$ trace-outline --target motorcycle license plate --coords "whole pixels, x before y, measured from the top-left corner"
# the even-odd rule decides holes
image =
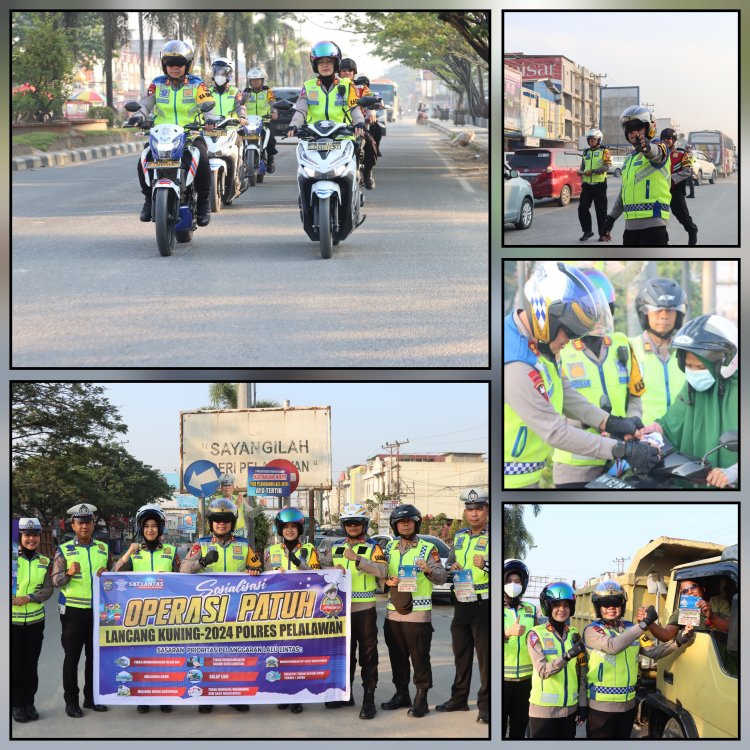
[[[247,136],[243,136],[243,140],[245,140],[256,141],[260,139],[260,136],[256,135],[245,135]]]
[[[587,486],[595,485],[604,489],[631,489],[631,484],[619,478],[604,474],[598,477]]]
[[[216,137],[228,135],[226,130],[206,130],[203,134],[209,137]]]
[[[310,143],[308,146],[308,150],[317,151],[328,151],[332,150],[341,149],[341,142],[332,142],[330,143]]]
[[[171,168],[179,167],[181,163],[178,161],[159,161],[155,162],[146,162],[146,169]]]

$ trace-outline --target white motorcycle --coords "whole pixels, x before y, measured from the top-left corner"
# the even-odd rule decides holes
[[[267,156],[266,151],[270,136],[270,128],[259,115],[248,115],[248,123],[245,127],[246,135],[242,136],[244,147],[243,159],[247,172],[250,186],[254,186],[258,183],[262,183],[267,169]]]
[[[211,212],[220,212],[222,205],[228,206],[250,186],[246,168],[242,158],[242,149],[240,136],[236,127],[240,125],[237,119],[227,118],[206,119],[214,124],[215,129],[201,131],[207,145],[211,172]]]

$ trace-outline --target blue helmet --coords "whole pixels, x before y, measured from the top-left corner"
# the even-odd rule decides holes
[[[575,612],[575,593],[572,587],[566,582],[559,581],[546,585],[542,590],[539,596],[540,604],[543,612],[546,617],[551,617],[552,606],[558,603],[567,601],[569,604],[571,617]]]
[[[298,527],[300,536],[303,533],[304,529],[305,516],[298,508],[287,507],[279,511],[274,519],[274,523],[277,532],[280,536],[282,534],[283,526],[287,523],[295,523]]]
[[[588,267],[579,269],[592,284],[596,289],[600,289],[603,293],[607,301],[610,305],[615,303],[615,290],[613,285],[609,278],[599,269]]]
[[[325,57],[329,57],[333,59],[334,65],[334,73],[338,73],[340,69],[340,65],[342,60],[342,53],[340,48],[334,43],[330,41],[322,41],[315,44],[312,48],[310,54],[310,61],[314,72],[318,74],[318,59]]]

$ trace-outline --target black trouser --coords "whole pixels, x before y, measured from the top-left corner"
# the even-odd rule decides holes
[[[361,669],[362,684],[365,692],[375,692],[378,680],[377,617],[376,607],[351,613],[350,670],[350,685],[353,686],[357,662],[357,645],[359,649],[359,662]]]
[[[594,184],[583,183],[578,208],[578,215],[582,230],[585,232],[591,232],[592,224],[590,212],[590,207],[592,202],[594,203],[599,237],[604,235],[604,224],[607,213],[607,185],[606,181]]]
[[[587,739],[626,739],[630,738],[637,708],[635,707],[626,711],[605,712],[589,708],[586,730]]]
[[[688,233],[692,230],[697,230],[697,226],[694,223],[689,213],[686,202],[686,182],[685,181],[672,185],[671,194],[672,195],[670,206],[672,213]]]
[[[38,686],[38,662],[42,647],[45,623],[43,619],[38,622],[25,625],[12,624],[11,631],[11,669],[12,681],[11,700],[12,708],[23,707],[33,705]]]
[[[374,139],[370,133],[366,131],[364,140],[363,163],[364,169],[367,171],[371,170],[375,165],[377,160],[377,146]]]
[[[575,714],[571,714],[569,717],[555,719],[529,717],[530,737],[534,739],[540,738],[543,739],[553,738],[560,739],[574,739],[576,734]]]
[[[384,625],[384,636],[389,655],[392,672],[392,680],[397,689],[408,686],[410,679],[410,657],[414,672],[414,685],[418,688],[429,690],[432,686],[432,675],[430,659],[430,651],[433,629],[431,622],[402,622],[386,619]]]
[[[464,603],[456,601],[454,607],[454,615],[451,625],[451,636],[456,672],[451,691],[451,698],[456,702],[465,703],[469,696],[475,648],[480,675],[480,687],[477,700],[478,712],[489,713],[490,674],[489,643],[489,598],[472,603]]]
[[[376,150],[379,151],[381,139],[383,138],[382,127],[379,122],[374,122],[369,125],[370,132],[375,142],[376,146]]]
[[[83,695],[85,701],[93,701],[93,609],[84,609],[67,606],[64,614],[60,615],[61,627],[61,641],[65,654],[63,666],[63,681],[64,699],[66,704],[78,704],[79,693],[78,680],[78,668],[81,652],[85,648],[85,662]]]
[[[531,678],[527,679],[518,681],[504,680],[502,690],[502,737],[505,738],[506,728],[508,731],[508,739],[524,739],[529,719],[529,698],[531,690]]]
[[[664,226],[635,230],[625,230],[623,236],[623,246],[668,246],[668,239],[667,228]]]
[[[211,177],[209,160],[206,143],[203,138],[197,136],[190,145],[196,146],[200,153],[200,158],[195,177],[195,187],[197,195],[205,197],[209,195],[211,184]],[[151,196],[151,189],[146,182],[139,156],[137,171],[142,193],[146,196]],[[182,164],[184,168],[189,168],[192,158],[191,152],[186,144],[182,157]],[[147,156],[147,161],[152,158],[150,150]]]
[[[686,181],[686,187],[689,187],[690,191],[690,193],[689,197],[693,197],[694,199],[694,187],[695,183],[693,175],[691,174]]]

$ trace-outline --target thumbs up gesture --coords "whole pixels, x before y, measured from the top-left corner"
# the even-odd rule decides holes
[[[526,631],[526,627],[519,622],[521,616],[517,614],[516,621],[505,631],[505,635],[509,637],[512,636],[519,636],[523,635]]]

